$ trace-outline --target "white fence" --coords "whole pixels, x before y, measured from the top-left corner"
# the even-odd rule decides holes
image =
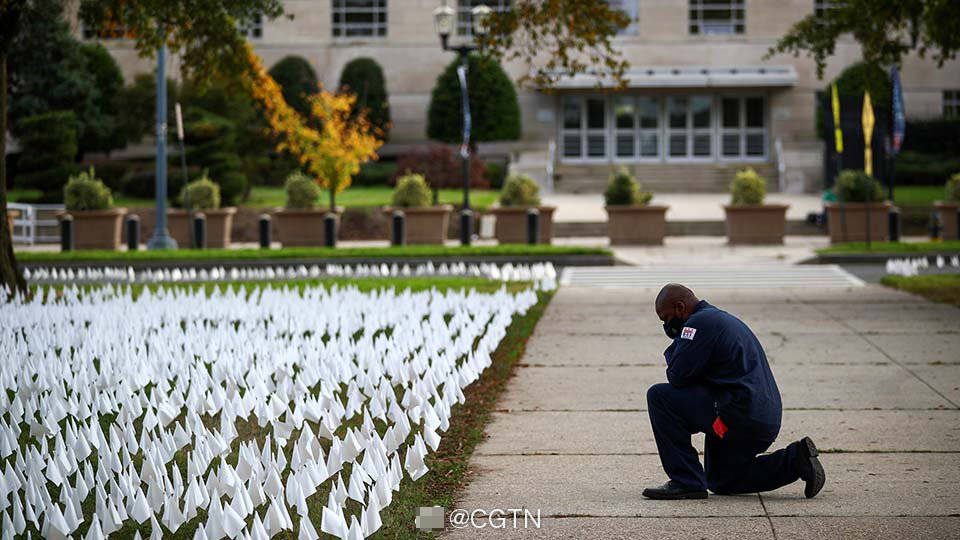
[[[57,231],[60,222],[54,217],[56,212],[64,209],[63,204],[32,204],[8,203],[8,210],[16,210],[20,213],[13,221],[12,239],[14,243],[28,244],[56,242],[60,240]]]

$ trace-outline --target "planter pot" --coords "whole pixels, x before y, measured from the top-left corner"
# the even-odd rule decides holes
[[[229,246],[231,241],[231,230],[234,216],[237,211],[236,207],[227,207],[214,210],[199,210],[188,216],[188,212],[184,210],[171,210],[167,212],[169,234],[177,241],[179,248],[187,248],[191,246],[190,231],[190,220],[196,213],[201,212],[206,216],[207,248],[225,248]]]
[[[945,240],[960,240],[958,236],[958,229],[960,229],[960,225],[957,212],[960,210],[960,203],[956,202],[950,202],[934,201],[934,209],[939,213],[939,217],[942,228],[941,233],[941,238]]]
[[[495,228],[495,236],[500,244],[527,244],[527,211],[529,207],[501,207],[488,210],[496,217]],[[548,206],[539,206],[540,218],[540,234],[539,243],[548,244],[552,243],[553,221],[553,213],[556,207]]]
[[[126,208],[113,208],[108,210],[90,211],[69,211],[60,214],[68,213],[73,216],[74,239],[74,247],[78,250],[119,250],[122,244],[121,240],[123,219],[127,212]]]
[[[279,239],[283,247],[302,246],[326,246],[324,218],[330,211],[326,209],[321,210],[315,209],[280,209],[273,214]],[[340,216],[343,210],[339,208],[336,214],[337,231],[339,231]]]
[[[452,205],[441,205],[436,207],[416,208],[396,208],[403,211],[405,215],[405,243],[412,244],[443,244],[447,238],[449,225],[449,218],[452,211]],[[392,216],[395,209],[390,207],[384,207],[384,211],[390,224],[388,228],[392,235]]]
[[[667,206],[605,206],[608,216],[608,234],[611,245],[662,245],[666,231],[666,225],[665,214],[668,208]]]
[[[728,243],[732,245],[743,244],[783,244],[786,222],[786,211],[789,205],[724,205],[726,217],[725,222]]]
[[[888,240],[888,214],[892,205],[888,202],[881,203],[830,203],[826,204],[828,216],[828,228],[831,243],[854,242],[865,242],[867,238],[867,222],[869,209],[870,233],[870,240],[878,242]]]

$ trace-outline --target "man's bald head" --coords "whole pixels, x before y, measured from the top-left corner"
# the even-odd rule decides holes
[[[664,286],[657,296],[655,303],[655,310],[659,318],[665,322],[675,318],[685,320],[692,312],[699,300],[689,288],[681,284],[671,283]]]

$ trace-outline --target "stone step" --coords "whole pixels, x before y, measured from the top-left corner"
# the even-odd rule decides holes
[[[778,187],[775,165],[768,163],[708,163],[706,164],[638,164],[626,165],[644,190],[660,192],[726,192],[736,172],[747,166],[752,167],[768,181],[768,191],[776,191]],[[605,190],[610,173],[614,166],[610,164],[580,164],[574,165],[564,164],[557,167],[555,186],[556,191],[560,193],[600,193]]]
[[[712,221],[676,220],[667,220],[667,236],[722,236],[726,235],[725,222],[721,220]],[[561,238],[594,237],[606,237],[608,233],[606,222],[596,221],[598,222],[554,222],[554,237]],[[826,234],[825,228],[810,224],[803,220],[787,220],[785,234],[793,236],[814,236]]]

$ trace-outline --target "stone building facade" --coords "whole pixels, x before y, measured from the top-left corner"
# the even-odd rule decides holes
[[[859,47],[850,37],[840,41],[821,81],[811,60],[783,55],[764,58],[770,46],[798,20],[816,10],[830,9],[826,0],[610,0],[629,15],[633,23],[613,40],[630,65],[628,90],[614,92],[601,88],[595,76],[583,75],[561,81],[550,93],[536,88],[518,88],[523,126],[522,140],[509,143],[481,145],[481,153],[509,155],[512,169],[531,173],[549,189],[570,192],[601,192],[611,167],[628,166],[647,189],[663,191],[725,191],[734,170],[750,164],[767,176],[773,190],[816,192],[822,185],[822,144],[814,133],[815,94],[830,80],[861,57]],[[324,87],[334,87],[346,62],[359,57],[373,57],[385,71],[393,123],[391,142],[393,151],[425,140],[427,106],[436,78],[454,55],[442,51],[432,23],[432,11],[442,0],[286,0],[286,10],[294,18],[251,22],[243,28],[268,67],[287,55],[302,55],[314,66]],[[901,67],[907,116],[934,117],[960,108],[960,62],[949,62],[939,69],[934,62],[910,56]],[[104,40],[128,77],[153,69],[152,63],[138,58],[129,41]],[[480,1],[499,9],[507,9],[510,0],[448,0],[461,14],[455,41],[469,38],[468,9]],[[514,62],[504,68],[516,80],[527,68]],[[168,66],[173,74],[178,67],[175,55]]]

